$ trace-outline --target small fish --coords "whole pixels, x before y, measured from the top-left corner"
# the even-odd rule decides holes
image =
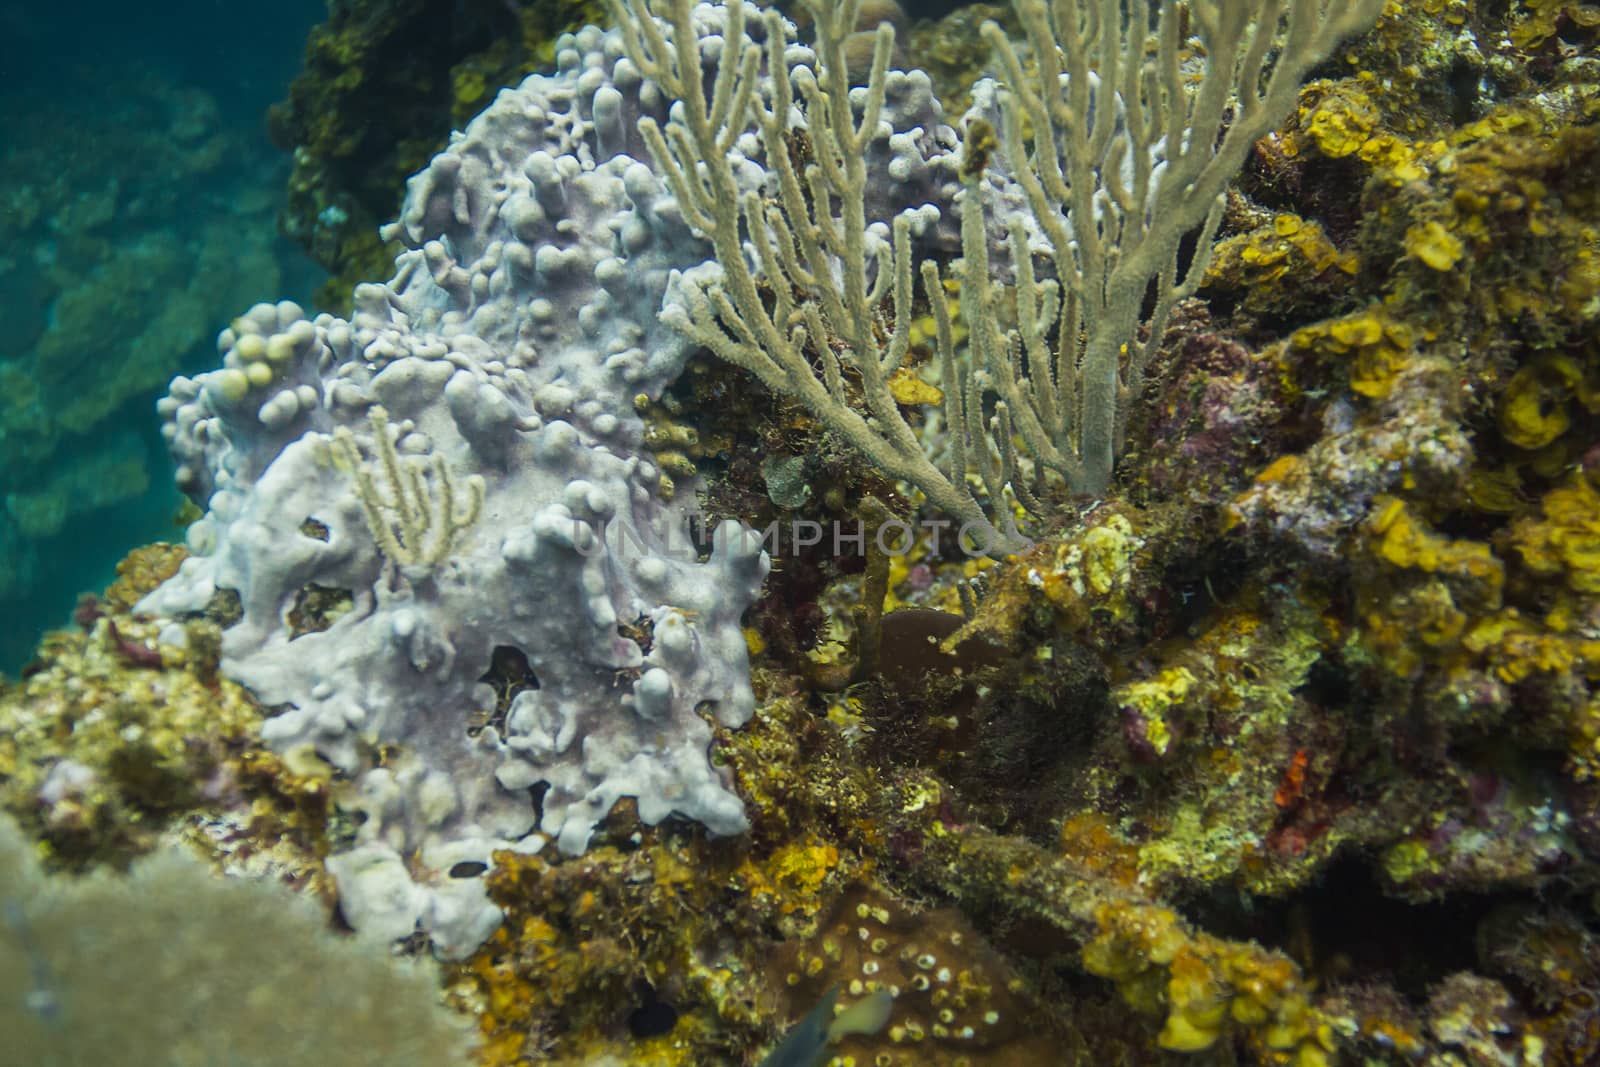
[[[835,1016],[833,1010],[839,992],[838,987],[832,987],[805,1017],[761,1063],[759,1067],[822,1067],[829,1055],[829,1047],[847,1036],[875,1034],[887,1023],[893,1003],[893,996],[886,990],[879,990]]]

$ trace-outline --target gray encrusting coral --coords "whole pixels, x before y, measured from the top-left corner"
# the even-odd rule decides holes
[[[655,175],[623,153],[637,102],[608,82],[607,36],[589,29],[562,51],[562,71],[509,92],[413,182],[397,233],[410,247],[390,284],[359,287],[353,319],[305,318],[295,305],[260,305],[222,334],[223,369],[176,382],[162,408],[181,486],[210,509],[188,534],[195,556],[141,608],[173,617],[204,609],[218,590],[237,590],[243,617],[224,634],[223,668],[269,705],[290,705],[264,732],[281,750],[307,744],[359,781],[365,821],[357,847],[330,860],[350,921],[385,937],[407,936],[419,922],[449,956],[471,951],[499,922],[476,880],[449,876],[460,863],[487,864],[494,849],[539,849],[534,822],[566,851],[581,851],[593,826],[620,796],[634,796],[647,823],[677,811],[725,835],[745,828],[741,802],[706,758],[711,722],[740,725],[754,710],[739,616],[758,593],[767,565],[759,540],[730,522],[713,531],[710,560],[698,563],[690,529],[694,484],[672,485],[646,449],[637,398],[656,399],[681,368],[689,346],[655,319],[674,267],[704,257]],[[520,652],[532,674],[494,724],[470,733],[469,724],[498,710],[486,676],[497,648]],[[297,628],[301,607],[335,590],[349,607]],[[412,543],[439,522],[449,553]],[[379,766],[378,744],[404,745],[404,755]],[[547,783],[540,819],[529,787]]]

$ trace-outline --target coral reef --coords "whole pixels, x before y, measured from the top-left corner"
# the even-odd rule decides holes
[[[275,143],[292,156],[293,172],[287,184],[288,203],[281,216],[282,229],[331,274],[315,295],[317,306],[345,310],[354,285],[385,273],[401,246],[378,238],[378,226],[392,218],[403,202],[405,181],[491,101],[497,92],[552,64],[559,34],[605,18],[603,0],[476,0],[466,4],[429,0],[350,0],[333,6],[328,20],[309,35],[302,71],[268,119]],[[953,115],[965,110],[968,89],[989,59],[975,31],[986,18],[1013,24],[1008,5],[964,5],[942,18],[909,18],[894,3],[865,4],[859,20],[866,31],[883,19],[908,28],[897,64],[926,69]],[[804,12],[792,4],[784,8],[804,23]],[[870,55],[871,33],[860,34]]]
[[[626,510],[638,525],[684,513],[698,494],[751,525],[931,519],[918,495],[873,471],[795,404],[685,346],[652,315],[670,295],[665,260],[708,252],[659,209],[628,273],[635,328],[663,360],[624,390],[594,368],[622,302],[593,311],[612,268],[560,273],[568,250],[635,233],[647,176],[583,157],[603,136],[644,155],[615,114],[635,107],[598,32],[567,39],[561,72],[527,90],[589,79],[534,137],[493,108],[416,181],[394,237],[410,246],[395,282],[360,289],[351,322],[262,304],[223,333],[224,368],[178,385],[166,411],[186,486],[211,506],[175,579],[182,550],[143,550],[116,589],[79,612],[86,632],[51,636],[30,675],[0,691],[0,801],[58,866],[118,865],[176,836],[239,876],[277,877],[340,900],[346,917],[377,930],[350,858],[386,848],[410,917],[455,950],[442,982],[452,1005],[475,1020],[482,1064],[756,1064],[833,989],[841,1009],[888,987],[899,992],[887,1027],[838,1047],[836,1064],[1588,1065],[1600,1057],[1600,402],[1600,43],[1591,4],[1392,3],[1377,27],[1327,64],[1235,182],[1200,298],[1175,309],[1128,415],[1127,444],[1108,492],[1057,514],[1027,550],[979,563],[924,523],[908,525],[904,554],[789,538],[757,598],[755,563],[698,607],[644,589],[615,558],[601,581],[558,563],[536,581],[486,563],[543,509],[591,506],[567,488],[571,466],[632,463]],[[681,804],[585,790],[541,755],[452,756],[535,735],[518,709],[572,700],[574,729],[604,731],[651,699],[648,670],[678,628],[717,638],[694,671],[667,669],[673,694],[726,684],[703,671],[749,660],[750,705],[722,718],[673,704],[662,730],[694,751],[678,761],[740,807],[738,835],[664,815]],[[528,848],[522,829],[429,857],[493,804],[424,785],[449,762],[492,790],[496,768],[516,767],[521,818],[584,838],[588,849]],[[565,460],[495,463],[482,422],[509,408],[531,440],[573,426]],[[894,395],[910,425],[937,444],[928,383],[902,376]],[[602,628],[638,653],[589,675],[569,661]],[[472,937],[448,938],[462,883],[481,894]],[[331,650],[378,640],[389,657],[369,677]],[[537,289],[564,314],[501,310]],[[687,557],[666,564],[688,584],[720,570]],[[572,132],[576,168],[535,147]],[[265,569],[288,544],[304,554],[302,571]],[[554,205],[583,222],[552,238]],[[364,738],[348,712],[384,709]],[[519,266],[520,226],[544,245]]]

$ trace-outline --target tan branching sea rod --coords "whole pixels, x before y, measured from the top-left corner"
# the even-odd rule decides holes
[[[910,483],[966,526],[972,540],[997,552],[1018,543],[1005,491],[1032,514],[1046,514],[1053,491],[1098,495],[1111,479],[1128,408],[1174,304],[1193,293],[1206,269],[1223,212],[1224,192],[1254,144],[1289,113],[1304,75],[1346,38],[1373,25],[1384,0],[1207,0],[1164,4],[1146,21],[1144,5],[1111,0],[1015,0],[1031,62],[993,21],[982,27],[1004,80],[979,84],[965,128],[960,172],[961,259],[946,267],[912,252],[913,209],[896,216],[887,241],[867,217],[868,148],[889,132],[880,122],[894,31],[879,25],[867,85],[853,90],[844,50],[861,4],[805,0],[815,28],[816,72],[791,80],[781,19],[767,12],[763,44],[746,38],[743,5],[726,5],[728,32],[707,93],[692,0],[610,0],[633,64],[676,102],[665,127],[645,116],[639,129],[691,225],[711,239],[722,273],[708,285],[686,285],[685,306],[669,306],[666,321],[722,358],[797,400],[886,474]],[[890,390],[891,377],[907,363],[917,273],[935,319],[948,444],[935,457],[903,416]],[[741,190],[731,154],[753,123],[774,176],[770,190]],[[1008,236],[1015,311],[1003,306],[989,247],[992,229]],[[1022,189],[1025,212],[992,202],[983,174],[992,167]],[[956,349],[944,283],[958,281],[970,347]],[[797,117],[810,143],[810,162],[798,168],[787,148]],[[1179,256],[1182,238],[1198,231],[1191,256]],[[886,330],[879,309],[887,298],[894,309]]]

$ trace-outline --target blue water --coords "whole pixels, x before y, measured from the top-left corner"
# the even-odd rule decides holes
[[[289,297],[306,304],[321,275],[309,260],[275,233],[289,164],[266,140],[265,110],[287,94],[309,30],[327,14],[323,0],[276,0],[272,3],[181,0],[171,3],[0,4],[0,671],[16,674],[46,628],[66,625],[78,593],[103,589],[127,550],[149,541],[182,539],[174,520],[179,508],[153,408],[169,377],[215,364],[215,333],[256,300]]]

